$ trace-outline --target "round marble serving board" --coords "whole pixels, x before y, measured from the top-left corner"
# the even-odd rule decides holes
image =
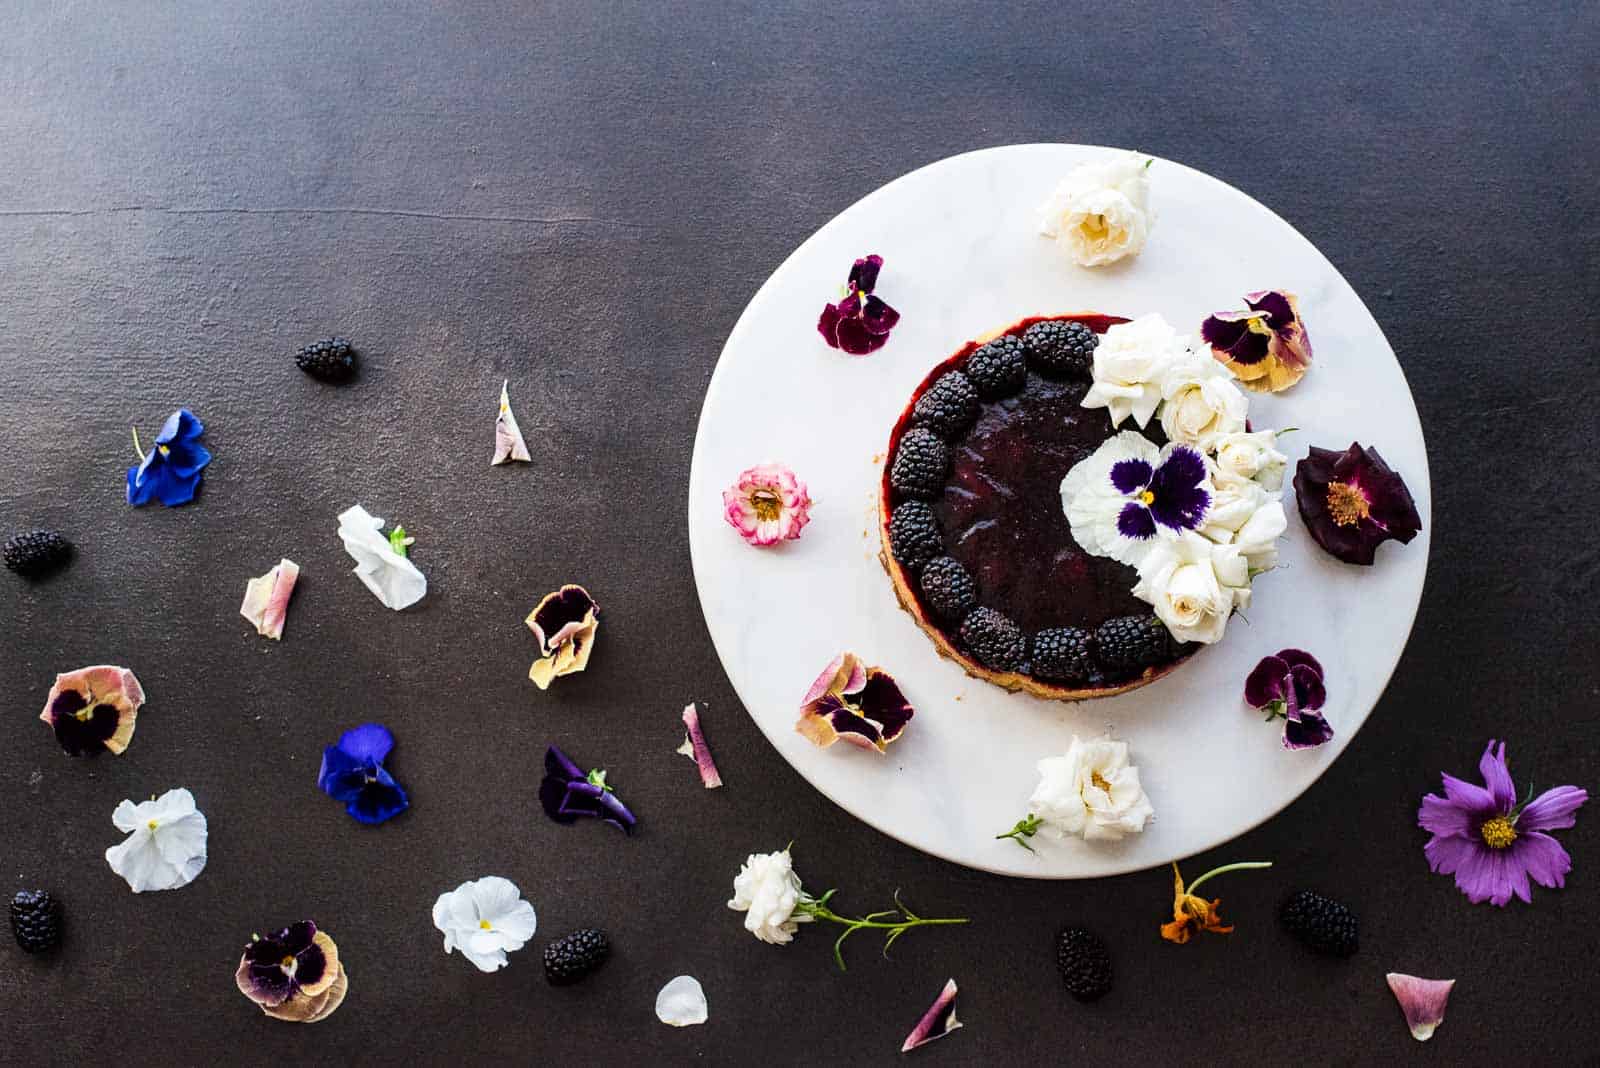
[[[700,600],[718,653],[747,710],[780,753],[819,791],[873,827],[922,851],[985,871],[1040,878],[1095,877],[1146,868],[1215,847],[1278,813],[1334,761],[1373,708],[1397,663],[1415,617],[1427,564],[1432,506],[1424,441],[1406,379],[1378,324],[1340,273],[1290,225],[1245,194],[1201,172],[1158,158],[1150,171],[1157,221],[1142,255],[1104,269],[1077,268],[1037,228],[1037,207],[1072,166],[1120,152],[1095,146],[1039,144],[992,148],[939,161],[893,181],[848,208],[801,245],[758,290],[729,336],[709,387],[695,443],[688,504],[691,550]],[[1131,317],[1157,311],[1181,329],[1196,329],[1207,313],[1242,306],[1241,294],[1268,287],[1296,291],[1317,361],[1302,383],[1279,395],[1250,394],[1253,426],[1301,428],[1283,441],[1292,466],[1313,445],[1342,449],[1355,440],[1376,447],[1411,486],[1424,526],[1411,545],[1386,544],[1370,569],[1339,563],[1312,543],[1285,489],[1290,521],[1278,570],[1258,577],[1248,620],[1235,616],[1223,640],[1162,681],[1122,696],[1072,704],[1009,694],[943,660],[898,604],[878,557],[873,500],[890,428],[926,370],[968,340],[1029,315],[1091,310]],[[1036,854],[995,838],[1023,815],[1041,757],[1063,752],[1071,737],[1109,730],[1129,741],[1157,816],[1144,833],[1114,844],[1035,838]],[[886,756],[842,744],[818,750],[794,731],[800,699],[818,672],[843,649],[895,674],[917,714]],[[1334,741],[1317,750],[1286,752],[1279,727],[1242,705],[1242,681],[1259,658],[1288,645],[1311,650],[1325,666]],[[815,503],[802,539],[766,549],[749,548],[723,519],[720,492],[742,469],[767,460],[788,463],[808,485]],[[885,257],[877,293],[903,315],[886,346],[865,358],[829,349],[814,328],[822,306],[835,298],[854,258],[871,253]]]

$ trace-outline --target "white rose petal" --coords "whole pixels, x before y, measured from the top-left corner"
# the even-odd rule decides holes
[[[1143,248],[1155,218],[1149,202],[1148,158],[1131,153],[1110,162],[1084,163],[1070,172],[1041,207],[1040,232],[1056,240],[1074,262],[1084,267],[1105,265],[1138,253]]]
[[[703,1024],[708,1020],[708,1003],[702,987],[698,980],[688,975],[680,975],[669,981],[658,994],[656,1001],[656,1013],[661,1022],[676,1027],[682,1027]]]
[[[1079,834],[1086,840],[1119,840],[1128,834],[1142,832],[1154,812],[1141,786],[1138,768],[1129,765],[1129,744],[1108,737],[1085,742],[1074,736],[1065,756],[1041,759],[1037,766],[1041,779],[1029,802],[1029,813],[1041,819],[1041,826],[1056,838]]]
[[[772,944],[785,944],[791,941],[799,923],[810,922],[815,918],[806,913],[795,914],[802,897],[800,877],[793,871],[790,853],[785,850],[766,854],[750,854],[735,880],[734,897],[727,903],[730,909],[746,912],[744,927],[760,940]]]
[[[380,531],[385,520],[370,515],[359,504],[340,514],[338,533],[349,556],[357,562],[354,573],[380,601],[396,612],[416,603],[427,593],[427,582],[425,577],[408,558],[394,551],[388,540]]]
[[[127,881],[133,892],[176,889],[188,885],[205,867],[207,860],[207,825],[205,817],[196,807],[193,795],[185,788],[175,788],[155,799],[139,803],[123,800],[113,813],[113,824],[129,835],[124,841],[106,850],[105,856],[112,870]]]
[[[457,950],[481,971],[492,972],[508,964],[507,953],[521,949],[532,938],[537,926],[536,912],[530,903],[522,899],[518,887],[503,877],[489,876],[463,883],[454,890],[441,894],[433,905],[432,918],[437,929],[443,934],[446,954]]]
[[[1169,365],[1162,382],[1161,425],[1170,441],[1188,444],[1209,452],[1219,437],[1245,430],[1248,402],[1246,397],[1223,368],[1213,360],[1200,356],[1191,356]]]
[[[1084,408],[1106,407],[1115,428],[1131,416],[1140,427],[1146,426],[1162,401],[1164,384],[1173,367],[1191,359],[1192,339],[1179,335],[1160,314],[1148,314],[1126,323],[1111,325],[1101,338],[1093,357],[1092,384],[1081,403]]]
[[[1195,532],[1185,532],[1177,538],[1159,540],[1138,566],[1139,580],[1132,593],[1148,603],[1178,641],[1210,644],[1220,640],[1231,612],[1249,606],[1249,563],[1234,544],[1216,544]]]

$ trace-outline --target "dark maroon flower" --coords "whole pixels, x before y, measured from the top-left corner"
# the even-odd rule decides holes
[[[1310,653],[1290,648],[1262,659],[1247,677],[1244,696],[1251,707],[1268,713],[1268,720],[1282,716],[1285,720],[1283,746],[1290,750],[1316,747],[1332,739],[1333,730],[1320,711],[1327,699],[1322,666]]]
[[[583,817],[598,818],[630,834],[637,820],[607,783],[605,771],[597,769],[585,772],[553,744],[547,750],[545,761],[546,774],[539,791],[541,803],[547,815],[555,822],[569,824]]]
[[[817,327],[829,345],[853,355],[866,355],[880,348],[888,339],[889,332],[899,320],[899,313],[873,294],[883,258],[875,254],[856,260],[849,274],[844,298],[837,303],[825,305]]]
[[[339,970],[337,950],[332,940],[311,921],[300,921],[265,937],[255,936],[245,949],[236,973],[236,982],[240,991],[257,1004],[267,1007],[279,1006],[299,992],[311,998],[324,993],[334,982]]]
[[[1300,514],[1315,542],[1335,557],[1351,564],[1372,565],[1377,546],[1390,538],[1406,544],[1421,530],[1421,521],[1413,499],[1401,476],[1390,468],[1375,449],[1354,443],[1343,453],[1311,446],[1309,455],[1298,463],[1293,481]]]
[[[845,652],[835,658],[817,678],[803,700],[797,732],[821,748],[841,740],[882,753],[903,733],[915,713],[892,676],[877,667],[867,667],[856,654]]]

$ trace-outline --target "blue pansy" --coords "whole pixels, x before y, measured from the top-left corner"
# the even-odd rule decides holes
[[[368,723],[344,732],[338,743],[325,748],[318,781],[319,787],[334,799],[345,803],[347,812],[358,821],[367,824],[382,823],[406,809],[409,803],[406,793],[381,764],[394,745],[394,736],[382,724]]]
[[[127,500],[131,505],[142,506],[154,499],[170,507],[187,503],[193,499],[201,480],[203,468],[211,461],[211,453],[198,442],[205,429],[202,423],[189,409],[179,409],[166,420],[151,450],[141,454],[141,462],[127,470]],[[139,439],[135,430],[135,444],[137,449]]]

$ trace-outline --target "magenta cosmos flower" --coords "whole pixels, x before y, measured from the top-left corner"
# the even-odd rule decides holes
[[[879,272],[883,264],[882,257],[874,254],[856,260],[849,273],[843,298],[839,302],[826,305],[819,318],[818,330],[829,345],[852,355],[866,355],[882,347],[888,339],[889,333],[899,319],[899,313],[873,294]]]
[[[723,491],[725,518],[750,545],[769,546],[785,539],[798,539],[808,521],[811,503],[806,486],[791,470],[779,463],[757,465],[741,473],[735,483]]]
[[[1504,743],[1490,742],[1478,765],[1486,785],[1478,786],[1446,774],[1442,775],[1445,796],[1425,795],[1418,816],[1419,826],[1434,835],[1423,849],[1433,872],[1454,875],[1457,887],[1473,902],[1505,906],[1514,895],[1531,904],[1529,878],[1546,888],[1560,888],[1572,864],[1568,853],[1547,831],[1574,826],[1576,810],[1588,799],[1587,791],[1573,786],[1554,787],[1519,807],[1516,802],[1516,791],[1507,766]]]
[[[1351,564],[1372,565],[1378,544],[1391,539],[1408,544],[1422,528],[1414,501],[1402,477],[1388,466],[1376,449],[1353,443],[1344,453],[1312,446],[1307,457],[1298,462],[1293,482],[1298,507],[1305,525],[1318,545],[1340,560]]]

